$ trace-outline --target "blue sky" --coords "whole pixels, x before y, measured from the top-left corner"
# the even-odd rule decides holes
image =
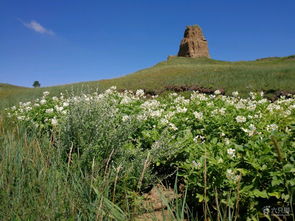
[[[208,40],[211,57],[215,59],[232,61],[243,60],[253,60],[257,58],[272,56],[284,56],[295,54],[295,0],[206,0],[120,0],[111,0],[105,1],[91,0],[0,0],[0,82],[31,87],[34,80],[39,80],[42,86],[47,86],[117,77],[151,66],[166,59],[168,55],[176,55],[186,25],[199,24]]]

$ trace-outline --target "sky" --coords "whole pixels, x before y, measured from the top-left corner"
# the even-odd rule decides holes
[[[287,56],[295,53],[295,0],[154,0],[11,0],[0,0],[0,82],[23,86],[31,87],[34,81],[38,80],[42,86],[50,86],[85,81],[90,81],[117,77],[134,72],[138,70],[152,66],[166,59],[168,55],[176,55],[186,26],[196,24],[200,25],[208,42],[210,55],[214,59],[230,61],[249,60],[254,60],[258,58],[274,56]]]

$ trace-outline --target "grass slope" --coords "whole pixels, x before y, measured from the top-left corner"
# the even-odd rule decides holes
[[[88,82],[84,82],[58,86],[36,89],[32,89],[8,86],[4,86],[0,91],[0,107],[10,105],[22,100],[29,100],[40,96],[43,90],[47,90],[54,94],[59,94],[60,92],[71,91],[74,93],[78,93],[82,90],[89,92],[96,90],[97,88],[101,91],[115,84],[120,89],[136,89],[141,88],[150,90],[161,91],[167,86],[197,86],[216,89],[224,89],[227,95],[234,91],[239,91],[241,95],[246,95],[249,91],[272,90],[294,91],[295,87],[295,56],[289,56],[287,57],[275,57],[260,59],[253,61],[230,62],[220,61],[204,58],[195,59],[193,58],[173,57],[154,66],[122,77],[112,79]]]

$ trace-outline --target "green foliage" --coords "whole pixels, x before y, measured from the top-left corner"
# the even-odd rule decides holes
[[[262,217],[265,204],[275,206],[291,206],[294,194],[295,152],[295,97],[282,97],[273,103],[265,99],[263,93],[251,93],[248,99],[239,97],[238,92],[234,92],[232,97],[221,95],[218,89],[212,96],[195,92],[185,97],[175,93],[168,94],[162,97],[146,97],[143,90],[118,92],[113,87],[100,94],[94,93],[68,97],[50,97],[46,91],[41,99],[6,109],[5,121],[18,126],[3,127],[4,135],[1,139],[0,171],[4,171],[1,177],[1,200],[8,203],[0,208],[4,219],[31,219],[42,217],[50,219],[67,218],[92,220],[98,217],[104,217],[117,220],[131,219],[140,209],[137,205],[141,194],[154,184],[157,178],[171,184],[177,173],[179,177],[177,185],[184,185],[187,193],[185,199],[193,217],[198,213],[208,217],[217,217],[227,219],[242,219],[257,220]],[[27,206],[18,211],[19,205],[24,202]],[[8,207],[13,208],[12,212],[5,213]],[[183,218],[184,206],[180,210]],[[33,215],[32,210],[38,211]],[[48,208],[46,213],[40,214]],[[29,206],[32,200],[36,201]]]

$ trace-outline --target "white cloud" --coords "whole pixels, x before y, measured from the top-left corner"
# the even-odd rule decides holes
[[[24,26],[37,32],[43,34],[54,35],[56,34],[52,31],[48,29],[47,29],[44,27],[39,23],[33,20],[32,21],[27,23],[25,22],[21,22],[25,25]]]

